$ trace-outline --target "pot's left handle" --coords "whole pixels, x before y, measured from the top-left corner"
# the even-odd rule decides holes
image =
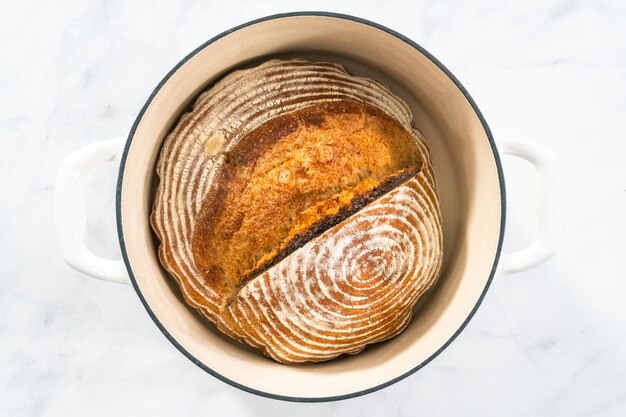
[[[87,248],[85,240],[86,220],[86,213],[85,196],[83,188],[83,179],[86,173],[98,166],[110,161],[119,161],[126,137],[101,141],[85,146],[66,157],[61,164],[56,181],[54,205],[54,219],[57,237],[65,261],[73,268],[87,275],[109,282],[130,284],[129,278],[123,261],[104,258],[96,255]]]

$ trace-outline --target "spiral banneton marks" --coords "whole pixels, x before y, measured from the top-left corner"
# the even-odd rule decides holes
[[[412,309],[418,297],[432,285],[440,269],[442,248],[440,220],[438,206],[431,184],[423,174],[419,175],[369,205],[359,213],[327,231],[296,251],[282,262],[248,283],[239,293],[235,301],[228,306],[219,325],[221,329],[263,350],[269,356],[279,361],[290,363],[327,360],[344,353],[358,353],[368,344],[391,338],[403,330],[410,320]]]
[[[198,98],[191,112],[184,115],[165,141],[157,166],[159,179],[151,221],[154,230],[160,240],[159,255],[162,264],[177,282],[186,301],[228,335],[261,349],[270,357],[285,363],[328,360],[343,353],[358,353],[368,344],[390,338],[402,331],[410,320],[412,308],[419,297],[437,278],[442,259],[441,221],[428,150],[420,133],[411,127],[412,117],[407,105],[377,81],[351,76],[338,64],[272,60],[250,69],[232,72]],[[207,285],[206,273],[196,267],[192,252],[192,235],[202,203],[215,181],[216,176],[229,151],[248,133],[272,118],[316,104],[341,100],[355,100],[375,106],[397,120],[415,139],[423,161],[422,170],[412,179],[371,203],[359,212],[310,241],[273,267],[246,283],[229,304],[226,296]]]

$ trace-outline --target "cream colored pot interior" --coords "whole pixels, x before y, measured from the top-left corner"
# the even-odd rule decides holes
[[[180,346],[204,365],[220,375],[248,388],[278,395],[310,398],[339,396],[369,389],[399,377],[424,362],[447,343],[470,315],[486,287],[495,259],[500,235],[501,217],[500,185],[496,161],[484,128],[466,98],[446,74],[424,55],[406,42],[382,30],[361,22],[326,16],[290,16],[261,22],[242,28],[219,39],[198,52],[181,66],[158,91],[137,125],[126,159],[121,190],[121,223],[127,257],[138,287],[153,314]],[[186,305],[158,261],[155,241],[149,223],[154,187],[154,167],[163,140],[178,118],[198,93],[230,70],[274,56],[303,57],[315,60],[333,60],[344,64],[351,73],[380,79],[412,106],[415,126],[424,133],[432,150],[437,183],[443,209],[445,249],[444,271],[436,287],[418,305],[411,325],[398,337],[367,349],[361,354],[320,364],[297,366],[281,365],[222,336]]]

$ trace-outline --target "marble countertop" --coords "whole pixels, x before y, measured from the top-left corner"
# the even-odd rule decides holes
[[[625,416],[626,404],[626,167],[626,3],[619,1],[534,0],[521,2],[388,1],[382,7],[378,1],[290,1],[260,2],[233,0],[224,2],[155,0],[146,2],[80,0],[52,1],[4,2],[0,8],[0,139],[0,191],[0,414],[4,416],[218,415],[319,416],[429,415],[532,416]],[[88,278],[64,265],[55,241],[51,212],[55,174],[62,158],[84,144],[125,134],[154,86],[187,53],[212,36],[239,23],[277,12],[312,9],[338,11],[374,20],[416,40],[449,67],[474,97],[495,133],[512,132],[529,136],[553,149],[561,162],[566,191],[567,206],[563,245],[557,256],[538,268],[495,281],[477,314],[457,340],[423,370],[388,388],[361,398],[325,404],[294,404],[265,399],[234,389],[205,373],[177,351],[157,329],[130,287],[108,284]],[[102,255],[117,257],[113,198],[116,169],[112,164],[92,173],[88,235],[91,249]],[[506,247],[513,250],[533,240],[533,171],[526,163],[506,159],[509,206]]]

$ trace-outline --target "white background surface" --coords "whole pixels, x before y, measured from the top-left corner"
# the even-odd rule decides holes
[[[346,2],[175,1],[80,1],[3,2],[0,8],[0,340],[0,416],[222,415],[251,416],[479,415],[484,416],[626,416],[626,167],[626,3],[619,1],[482,1]],[[56,247],[51,218],[54,179],[59,162],[70,152],[93,141],[125,134],[154,86],[183,56],[209,38],[239,23],[276,12],[317,9],[343,12],[374,20],[407,35],[438,57],[470,91],[494,131],[522,133],[554,149],[561,161],[566,189],[567,207],[564,240],[560,254],[539,268],[494,282],[481,308],[461,336],[426,368],[385,390],[360,398],[328,404],[294,404],[275,401],[244,393],[211,377],[179,353],[154,325],[131,288],[92,280],[65,266]],[[90,245],[98,254],[118,257],[114,222],[115,166],[109,166],[95,173],[90,180]],[[526,164],[506,159],[509,212],[506,247],[515,248],[533,240],[533,171]]]

